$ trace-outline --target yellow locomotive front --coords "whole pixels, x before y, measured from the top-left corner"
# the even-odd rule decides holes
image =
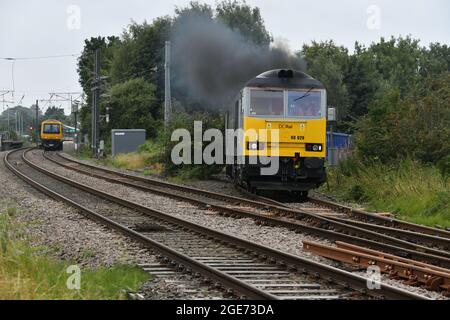
[[[308,191],[321,185],[326,179],[325,167],[326,141],[326,90],[321,83],[304,73],[290,70],[273,70],[264,73],[247,83],[246,87],[242,89],[240,95],[235,104],[226,114],[226,129],[243,130],[242,143],[237,145],[236,154],[233,163],[227,165],[227,174],[237,183],[252,191],[265,190],[285,190],[297,193],[302,197],[306,196]],[[268,174],[264,174],[262,168],[268,167],[267,158],[271,161],[270,165],[276,162],[275,170]]]
[[[46,150],[63,150],[63,125],[60,121],[54,120],[46,120],[41,123],[41,130],[40,134],[41,142],[41,146]]]

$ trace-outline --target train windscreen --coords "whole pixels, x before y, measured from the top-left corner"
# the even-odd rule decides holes
[[[44,127],[43,132],[46,134],[59,134],[60,132],[60,125],[58,124],[44,124]]]
[[[250,115],[255,116],[283,116],[284,112],[284,94],[282,90],[251,90]]]
[[[288,91],[288,117],[312,117],[316,118],[324,116],[322,111],[321,104],[322,96],[320,91]]]

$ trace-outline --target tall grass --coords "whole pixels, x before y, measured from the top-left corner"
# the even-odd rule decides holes
[[[436,167],[424,165],[411,160],[404,160],[395,165],[376,164],[365,164],[355,159],[348,159],[335,168],[329,170],[328,189],[324,186],[322,190],[330,192],[337,197],[344,200],[357,202],[363,204],[368,210],[385,211],[391,212],[397,217],[411,222],[433,226],[450,226],[450,180],[444,177]]]
[[[136,170],[143,169],[145,174],[160,174],[163,170],[163,165],[162,161],[164,153],[164,148],[162,143],[158,140],[150,141],[150,140],[140,147],[138,151],[126,154],[119,154],[115,156],[109,156],[95,160],[97,164],[107,165],[122,169]],[[83,145],[77,153],[72,153],[72,155],[80,159],[87,160],[92,160],[91,155],[91,151],[87,146]]]
[[[110,158],[107,162],[113,166],[117,168],[126,169],[133,169],[131,170],[140,169],[144,169],[149,162],[149,155],[146,153],[129,153],[127,154],[119,154],[115,156]]]
[[[13,210],[8,210],[0,214],[0,300],[15,299],[125,299],[125,290],[136,291],[142,283],[150,277],[138,267],[119,265],[111,268],[87,269],[81,269],[81,287],[78,291],[68,289],[66,283],[70,275],[66,271],[68,266],[73,263],[60,261],[45,255],[34,248],[30,248],[24,240],[24,235],[20,227],[16,225],[10,215]]]

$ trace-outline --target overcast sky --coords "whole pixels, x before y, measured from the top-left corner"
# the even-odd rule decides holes
[[[299,50],[303,44],[316,40],[326,40],[330,39],[351,49],[356,41],[366,44],[376,41],[382,36],[386,37],[411,35],[420,40],[422,45],[427,45],[431,42],[450,43],[450,0],[404,0],[400,1],[376,0],[311,1],[297,0],[246,0],[250,4],[259,7],[268,29],[274,37],[287,41],[292,50]],[[122,1],[98,0],[0,0],[0,58],[8,57],[19,58],[80,54],[84,39],[93,36],[120,35],[132,19],[137,22],[150,21],[159,16],[166,15],[173,15],[175,6],[186,6],[190,0],[130,0]],[[22,105],[29,106],[37,99],[47,99],[50,92],[80,92],[76,70],[76,57],[70,56],[60,58],[17,60],[14,65],[14,77],[12,77],[12,61],[0,59],[0,90],[12,90],[14,81],[14,99],[17,104],[24,94]],[[63,104],[67,113],[69,109],[68,104]],[[12,99],[10,94],[5,96],[7,101]],[[201,1],[214,4],[214,0]],[[0,111],[2,104],[0,95]]]

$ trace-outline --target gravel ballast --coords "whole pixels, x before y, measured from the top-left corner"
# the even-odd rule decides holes
[[[157,257],[147,248],[131,239],[88,219],[75,209],[60,202],[55,201],[40,193],[18,178],[5,167],[3,160],[6,152],[0,152],[0,212],[4,212],[8,208],[16,208],[14,219],[23,226],[27,239],[31,246],[40,247],[44,246],[46,253],[55,258],[75,262],[81,269],[86,268],[108,267],[118,264],[140,265],[159,264]],[[177,299],[210,298],[222,297],[221,293],[209,290],[188,275],[177,273],[168,277],[154,279],[145,283],[138,293],[146,299]],[[183,288],[187,287],[201,288],[198,293],[185,293]]]
[[[152,208],[198,224],[203,226],[280,250],[286,252],[320,262],[335,266],[340,265],[330,260],[323,258],[302,250],[302,240],[314,241],[327,245],[333,244],[325,239],[302,234],[279,227],[268,227],[255,224],[253,220],[249,219],[237,219],[220,216],[215,212],[199,208],[195,205],[145,192],[136,189],[80,174],[62,167],[58,167],[53,163],[40,157],[39,164],[48,169],[52,169],[56,173],[114,195],[127,199]],[[384,277],[383,282],[395,286],[408,289],[413,292],[435,299],[440,299],[445,298],[441,294],[403,285],[401,282],[389,279]],[[226,181],[210,180],[200,183],[196,183],[195,186],[200,188],[206,186],[208,190],[220,191],[226,193],[226,190],[231,190],[229,183],[225,188]]]

